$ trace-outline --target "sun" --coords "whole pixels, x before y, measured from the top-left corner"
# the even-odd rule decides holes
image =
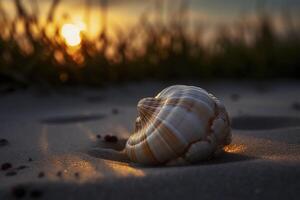
[[[68,46],[78,46],[81,42],[81,27],[77,26],[74,24],[73,24],[67,23],[69,24],[64,24],[61,29],[61,34],[65,41]]]

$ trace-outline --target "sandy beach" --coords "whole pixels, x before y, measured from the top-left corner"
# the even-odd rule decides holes
[[[98,89],[75,88],[49,92],[41,92],[31,89],[18,91],[0,96],[0,172],[0,199],[38,198],[45,199],[184,199],[299,199],[300,189],[300,81],[240,82],[221,81],[213,83],[183,82],[176,83],[200,86],[213,93],[224,102],[232,120],[232,128],[233,140],[231,145],[226,148],[226,153],[221,157],[194,165],[186,166],[162,167],[152,167],[101,159],[94,155],[91,151],[94,147],[109,147],[121,149],[133,129],[133,123],[136,117],[136,105],[139,99],[157,94],[160,90],[174,83],[145,82],[114,86]],[[115,135],[120,140],[116,143],[104,142],[105,135]]]

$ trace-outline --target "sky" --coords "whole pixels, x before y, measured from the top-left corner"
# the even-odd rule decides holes
[[[258,5],[264,5],[264,8],[275,15],[279,13],[284,9],[298,18],[297,14],[300,10],[300,0],[189,0],[189,6],[190,19],[193,24],[202,23],[209,25],[234,22],[242,16],[250,16],[256,13]],[[172,13],[178,6],[181,0],[107,0],[109,5],[108,20],[109,27],[126,27],[137,22],[140,16],[147,11],[155,12],[157,9],[155,2],[163,2],[164,13]],[[69,16],[69,22],[84,21],[85,6],[87,1],[91,2],[89,19],[90,22],[89,31],[95,33],[100,30],[100,3],[106,0],[63,0],[57,11],[58,18],[64,14]],[[32,1],[37,1],[39,5],[41,16],[45,15],[50,5],[51,0],[22,0],[23,4],[29,8]],[[0,0],[5,10],[12,15],[14,8],[11,0]]]

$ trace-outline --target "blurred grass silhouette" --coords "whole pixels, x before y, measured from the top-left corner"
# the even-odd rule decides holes
[[[170,20],[166,23],[162,23],[158,20],[150,21],[147,14],[142,15],[138,23],[127,30],[114,30],[117,36],[115,40],[109,35],[104,27],[96,39],[89,39],[83,32],[80,47],[71,49],[66,45],[60,34],[60,27],[54,23],[53,17],[61,0],[52,0],[50,9],[47,15],[46,23],[41,24],[37,7],[33,2],[31,5],[33,12],[28,12],[20,0],[14,1],[17,14],[13,20],[9,20],[6,12],[0,4],[0,55],[0,85],[7,84],[16,86],[43,85],[47,86],[80,85],[99,86],[116,82],[151,79],[166,80],[170,79],[189,78],[201,80],[205,79],[230,78],[238,79],[247,78],[251,79],[280,78],[299,78],[299,72],[300,32],[299,28],[291,23],[288,15],[283,15],[282,19],[285,25],[284,34],[278,34],[274,27],[274,21],[271,15],[264,12],[257,14],[259,19],[255,24],[243,20],[232,27],[220,26],[216,34],[216,39],[208,45],[204,45],[203,28],[197,28],[192,35],[188,27],[187,5],[182,4],[175,16],[170,16]],[[103,6],[102,9],[104,21],[107,7]],[[46,34],[49,29],[55,30],[53,35]],[[19,26],[24,31],[18,32]]]

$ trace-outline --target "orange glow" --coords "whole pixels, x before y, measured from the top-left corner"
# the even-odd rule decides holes
[[[111,168],[115,173],[117,176],[124,177],[130,176],[143,177],[145,176],[145,173],[140,169],[134,168],[132,167],[128,164],[122,163],[111,161],[105,161],[105,164]]]
[[[96,181],[104,177],[101,171],[97,169],[97,168],[94,163],[80,156],[78,156],[74,154],[64,154],[62,155],[56,155],[50,156],[47,160],[47,162],[43,164],[42,168],[46,171],[47,171],[47,178],[54,181],[56,180],[61,181],[61,177],[57,176],[57,172],[61,171],[62,175],[64,181],[71,182],[83,183]],[[73,175],[77,172],[79,173],[79,177],[77,177]]]
[[[229,145],[224,147],[224,151],[230,153],[240,153],[245,151],[246,150],[246,146],[242,144],[236,145],[238,144],[231,144]]]
[[[82,24],[80,25],[71,24],[67,23],[69,24],[64,24],[61,29],[61,34],[65,41],[68,46],[78,46],[81,42],[81,32],[83,29]]]

